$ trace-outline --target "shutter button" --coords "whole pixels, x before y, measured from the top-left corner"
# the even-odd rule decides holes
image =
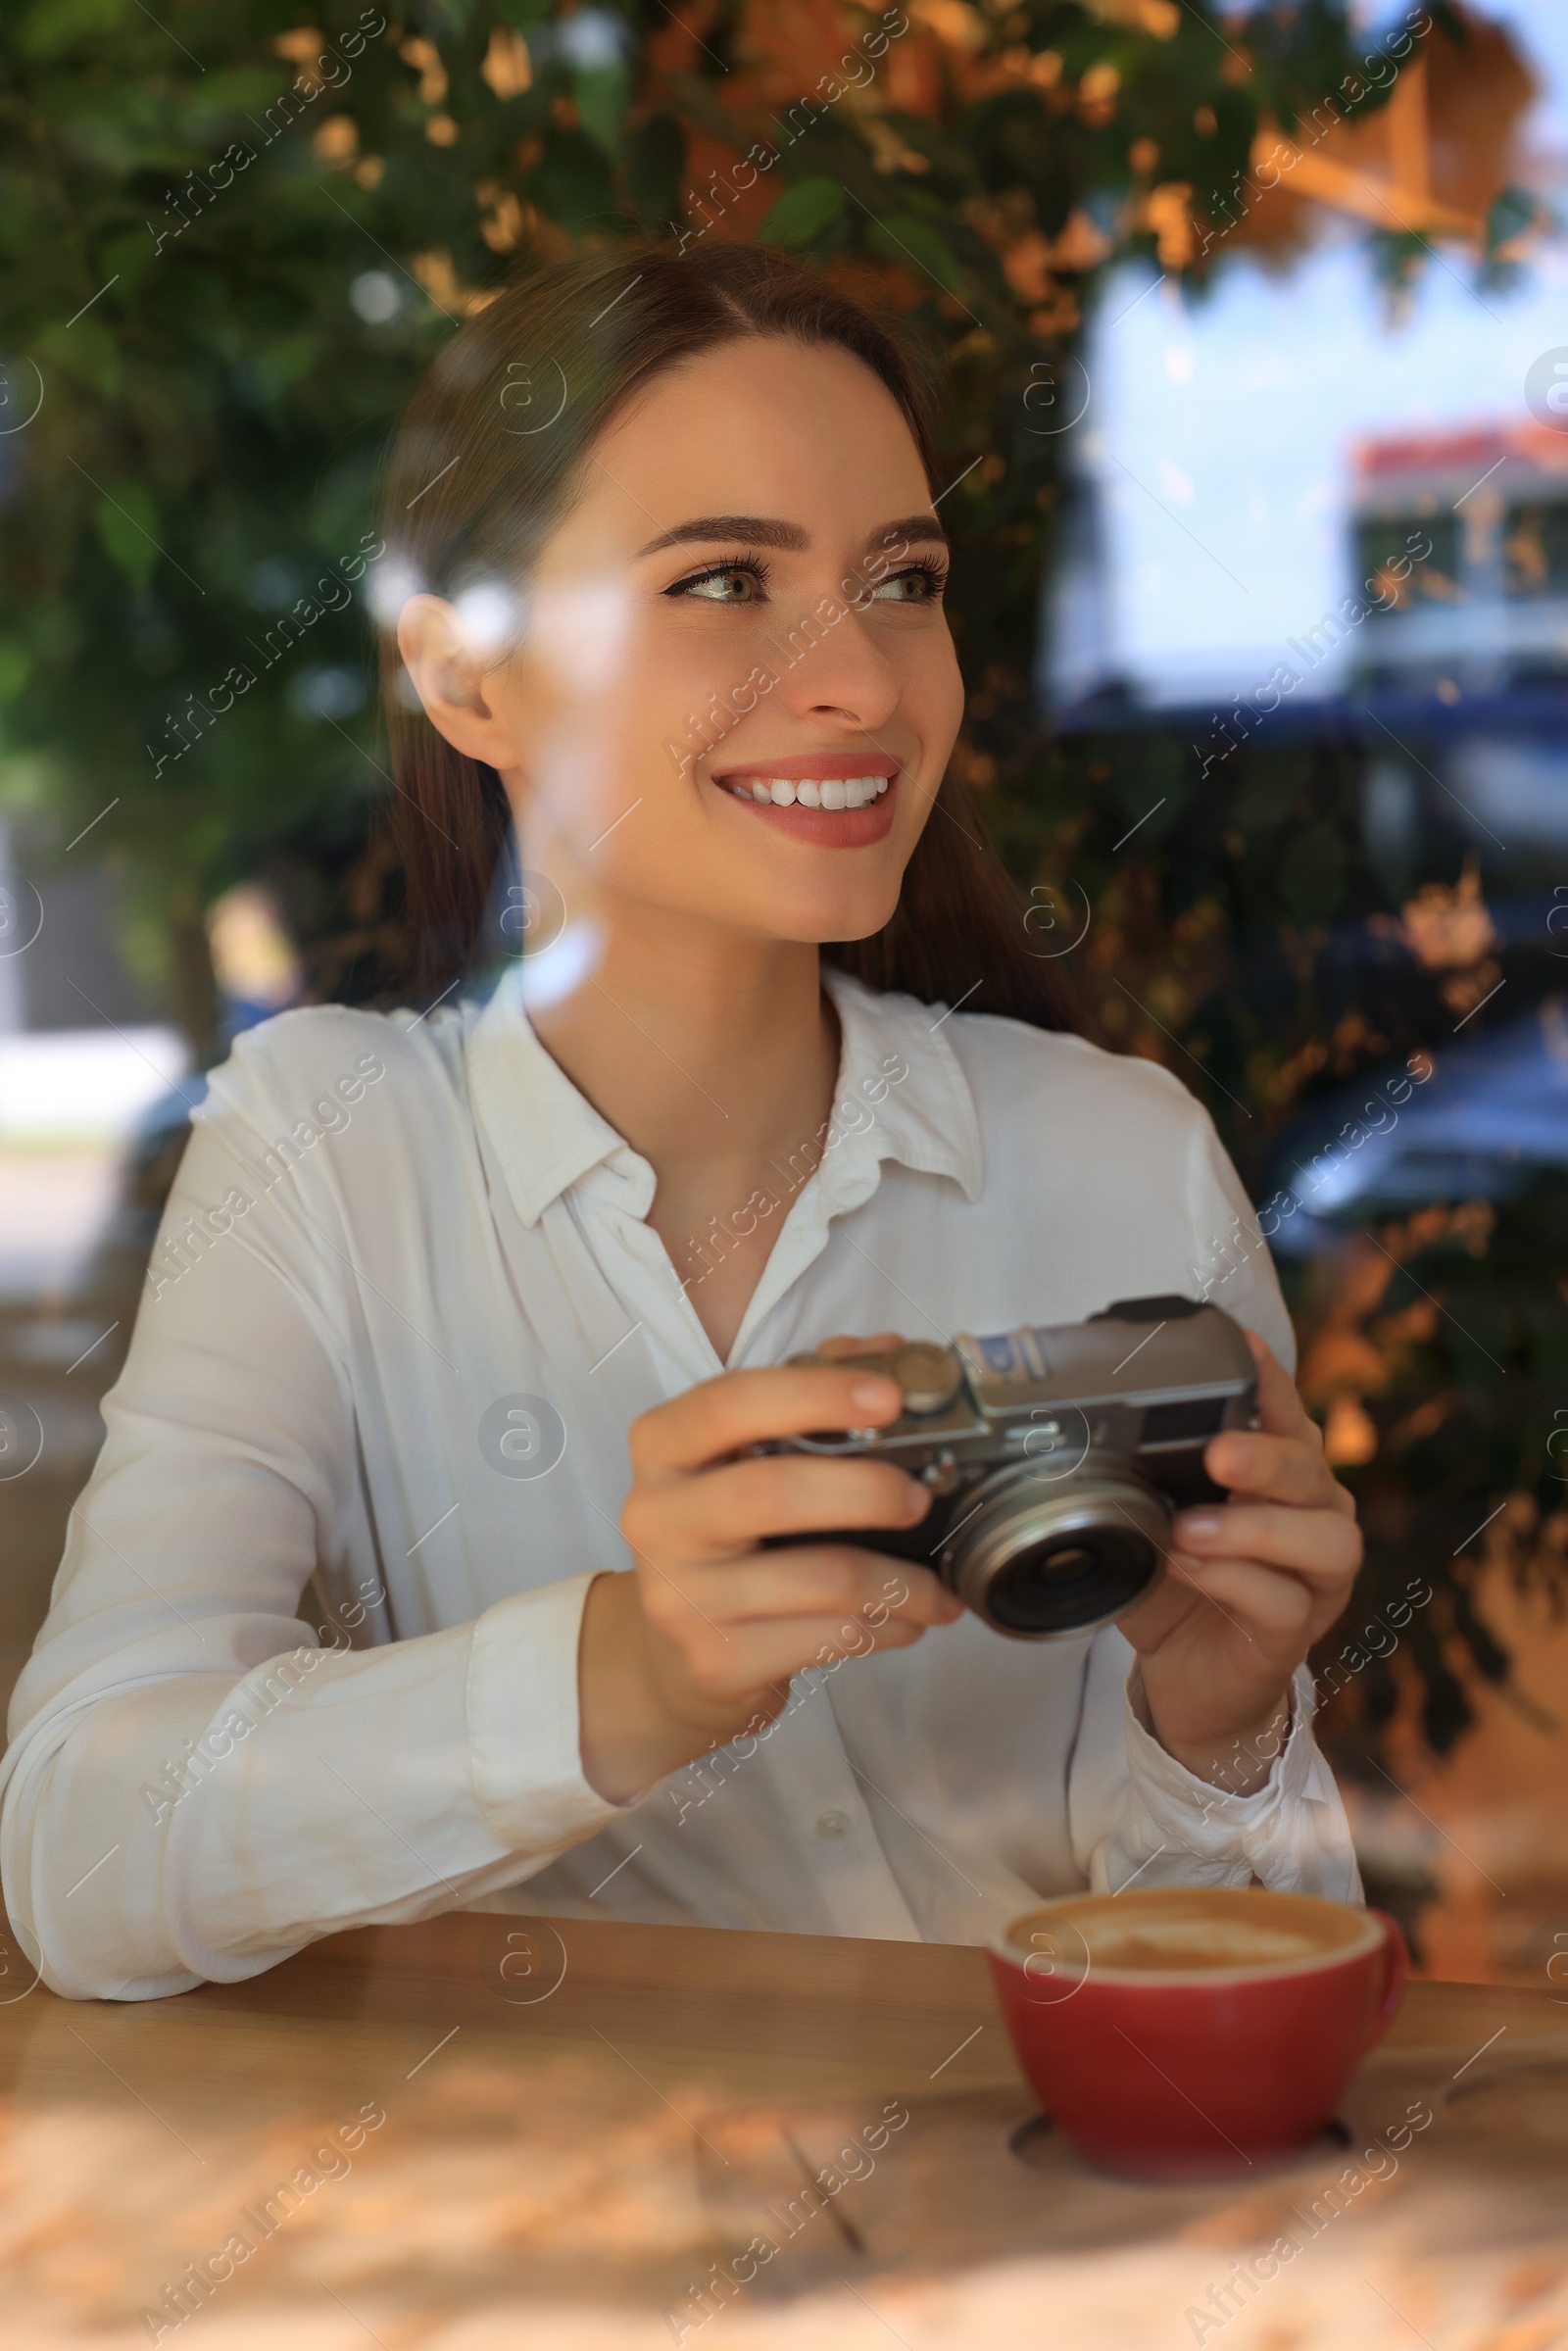
[[[943,1413],[951,1406],[958,1391],[961,1374],[959,1359],[952,1347],[921,1342],[906,1342],[890,1360],[889,1369],[904,1391],[905,1411],[919,1418]]]
[[[823,1838],[838,1839],[849,1834],[852,1825],[849,1816],[840,1810],[830,1809],[822,1813],[815,1822],[816,1834]]]

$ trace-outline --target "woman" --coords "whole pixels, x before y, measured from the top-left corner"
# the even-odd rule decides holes
[[[1061,1034],[1031,936],[943,777],[961,714],[924,391],[890,330],[798,265],[738,248],[572,261],[500,296],[443,353],[405,421],[387,494],[388,703],[410,912],[426,1010],[288,1012],[242,1037],[197,1120],[45,1628],[14,1699],[3,1825],[4,1893],[53,1986],[72,1995],[145,1997],[258,1972],[327,1931],[461,1906],[977,1941],[1037,1892],[1187,1880],[1359,1892],[1342,1810],[1311,1738],[1305,1648],[1343,1607],[1359,1551],[1350,1506],[1289,1382],[1290,1331],[1261,1242],[1218,1284],[1215,1236],[1255,1224],[1206,1117],[1169,1074]],[[745,1457],[756,1440],[888,1420],[898,1391],[854,1365],[789,1366],[832,1332],[925,1336],[1077,1320],[1118,1298],[1204,1284],[1256,1337],[1264,1430],[1214,1439],[1207,1463],[1231,1500],[1179,1521],[1168,1577],[1109,1630],[1045,1644],[1000,1640],[921,1569],[845,1543],[760,1549],[766,1534],[913,1525],[926,1495],[886,1463]],[[533,949],[492,989],[463,989],[490,891]],[[328,1604],[324,1646],[298,1611],[312,1576]]]

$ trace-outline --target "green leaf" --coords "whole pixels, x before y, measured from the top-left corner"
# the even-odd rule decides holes
[[[72,324],[60,319],[43,330],[36,339],[36,350],[70,378],[108,398],[119,390],[121,375],[121,355],[114,336],[97,317],[77,317]]]
[[[545,155],[532,177],[531,189],[550,218],[576,234],[601,218],[614,216],[613,192],[606,161],[596,144],[577,129],[556,132],[549,140]]]
[[[931,276],[945,290],[961,297],[964,287],[963,273],[943,233],[931,223],[903,212],[876,223],[869,236],[872,246],[890,260],[913,263]]]
[[[612,162],[618,157],[621,126],[631,95],[630,75],[624,63],[618,60],[612,64],[579,70],[572,77],[572,92],[584,128]]]
[[[107,282],[118,278],[115,300],[127,301],[157,257],[154,243],[143,226],[139,225],[107,239],[97,249],[96,258]]]
[[[662,228],[674,214],[685,170],[686,140],[681,124],[667,113],[657,114],[632,133],[625,144],[625,171],[628,190],[641,226],[653,232]]]
[[[1291,855],[1280,876],[1279,889],[1288,908],[1298,922],[1309,925],[1330,919],[1339,901],[1348,855],[1344,841],[1333,825],[1319,822],[1306,828],[1292,844]]]
[[[1541,210],[1540,200],[1533,189],[1510,182],[1494,200],[1487,215],[1485,244],[1488,254],[1494,253],[1498,247],[1523,234],[1535,224]]]
[[[160,553],[156,542],[159,525],[158,510],[148,491],[136,482],[121,482],[99,500],[96,516],[99,533],[111,558],[125,574],[139,595],[144,590]]]
[[[24,54],[42,61],[57,58],[80,42],[118,30],[131,12],[123,0],[37,0],[16,28],[17,45]]]
[[[824,175],[812,175],[794,184],[772,206],[759,228],[759,241],[788,246],[809,245],[844,213],[845,193],[841,183]]]

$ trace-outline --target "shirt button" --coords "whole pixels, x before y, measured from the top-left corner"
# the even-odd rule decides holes
[[[830,1809],[822,1813],[815,1822],[815,1833],[823,1838],[838,1839],[848,1835],[852,1825],[850,1818],[842,1810]]]

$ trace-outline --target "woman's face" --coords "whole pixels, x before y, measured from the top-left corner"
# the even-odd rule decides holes
[[[498,768],[519,818],[524,865],[548,871],[574,914],[632,901],[745,935],[795,941],[861,938],[886,923],[944,771],[961,715],[962,688],[941,600],[946,549],[917,450],[895,401],[869,368],[843,350],[752,336],[669,370],[606,430],[586,461],[584,488],[532,573],[519,645],[500,668],[463,657],[463,618],[484,607],[413,598],[399,629],[406,660],[433,719],[460,748]]]

